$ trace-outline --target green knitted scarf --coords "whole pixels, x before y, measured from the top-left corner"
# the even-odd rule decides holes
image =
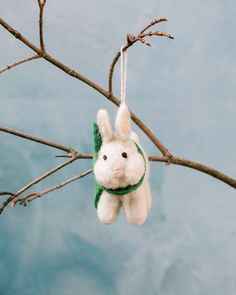
[[[96,182],[95,190],[94,205],[96,209],[101,195],[104,190],[112,194],[119,196],[127,194],[139,188],[143,182],[145,175],[145,171],[141,178],[137,183],[133,185],[129,185],[125,187],[115,188],[117,189],[112,189],[106,188],[100,185]],[[98,156],[102,143],[102,139],[97,123],[93,123],[93,131],[94,147],[93,166],[93,168],[95,163],[98,158]],[[136,146],[139,153],[140,153],[144,160],[145,164],[145,169],[146,171],[146,163],[145,158],[143,152],[136,142],[135,144]]]

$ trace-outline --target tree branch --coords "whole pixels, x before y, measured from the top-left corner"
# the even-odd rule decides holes
[[[233,187],[234,188],[236,188],[236,179],[234,179],[212,168],[202,164],[186,159],[173,156],[172,156],[171,160],[169,157],[151,156],[149,156],[148,159],[152,162],[163,162],[169,165],[171,164],[178,165],[194,169],[209,175]],[[90,159],[94,158],[92,154],[81,154],[83,158]]]
[[[70,164],[79,158],[78,156],[74,156],[69,160],[65,161],[62,163],[47,171],[45,173],[33,180],[29,183],[17,191],[15,192],[14,196],[16,197],[18,196],[30,188],[44,179],[49,176],[66,166]]]
[[[155,20],[151,22],[139,32],[139,36],[143,34],[146,30],[155,25],[159,23],[168,21],[167,18],[158,18],[160,19],[155,19]]]
[[[38,54],[40,55],[42,53],[41,49],[40,49],[36,46],[30,42],[23,36],[17,31],[7,23],[1,18],[0,19],[0,25],[3,27],[16,38],[23,42],[23,43],[34,51]]]
[[[0,74],[1,74],[6,71],[9,70],[14,67],[32,60],[40,58],[41,57],[37,55],[33,55],[33,56],[28,57],[15,62],[11,64],[4,67],[5,68],[0,69]]]
[[[78,159],[92,159],[93,155],[86,153],[81,153],[74,156],[69,160],[68,160],[48,171],[32,181],[28,184],[15,192],[0,192],[0,195],[10,195],[10,197],[4,202],[0,208],[0,215],[2,212],[9,203],[13,202],[13,206],[19,202],[23,203],[27,199],[33,198],[32,200],[48,193],[52,191],[70,183],[80,178],[80,175],[71,178],[49,189],[44,190],[39,192],[29,194],[22,198],[14,201],[18,196],[33,186],[47,177],[52,174]],[[227,184],[236,189],[236,180],[214,169],[202,164],[189,160],[183,158],[173,157],[171,159],[171,164],[173,164],[191,168],[209,175]],[[162,162],[169,164],[169,157],[149,156],[149,161]],[[83,173],[81,177],[82,177],[92,172],[91,168],[87,171]]]
[[[209,175],[227,184],[236,189],[236,179],[234,179],[214,169],[202,164],[189,160],[186,159],[173,156],[171,159],[171,164],[179,165],[182,166],[194,169]],[[169,159],[168,157],[162,157],[150,156],[149,159],[151,161],[166,162],[168,165]]]
[[[74,70],[65,65],[48,54],[43,52],[37,47],[29,41],[17,31],[4,21],[0,17],[0,24],[6,29],[14,36],[45,59],[69,75],[75,78],[80,80],[91,87],[96,90],[116,105],[119,106],[121,101],[114,96],[94,82],[90,80],[86,77],[80,74]],[[162,153],[164,156],[171,157],[170,153],[152,132],[132,111],[131,113],[131,118],[135,123],[147,136]]]
[[[72,148],[58,144],[48,140],[37,137],[27,133],[9,128],[8,127],[0,126],[0,131],[15,135],[16,136],[27,139],[31,141],[37,142],[44,145],[50,146],[57,149],[62,150],[70,154],[73,154],[77,153]]]
[[[148,31],[150,32],[143,33],[140,38],[143,38],[149,36],[163,36],[171,39],[175,39],[174,38],[171,34],[165,32],[157,31]]]
[[[73,177],[50,188],[44,190],[29,194],[12,202],[11,208],[12,207],[14,207],[17,203],[27,205],[27,203],[32,201],[45,195],[53,191],[61,188],[68,184],[69,184],[77,180],[86,176],[92,172],[92,169],[90,169],[84,172],[79,175]]]
[[[61,169],[66,166],[70,164],[76,160],[82,157],[83,157],[84,154],[79,154],[75,155],[70,159],[66,161],[47,171],[40,176],[36,178],[23,187],[21,188],[17,191],[13,193],[8,193],[9,196],[9,194],[11,195],[7,200],[3,202],[2,206],[0,206],[0,214],[1,214],[7,205],[15,199],[21,194],[36,184],[40,182],[44,179]]]
[[[43,19],[44,9],[46,4],[46,0],[38,0],[39,12],[39,31],[40,47],[41,51],[37,51],[36,50],[37,54],[20,60],[13,63],[4,67],[5,68],[0,69],[0,74],[1,74],[6,71],[9,70],[14,67],[32,60],[37,59],[41,57],[45,51],[44,37],[43,28]],[[20,33],[11,28],[9,32],[11,32],[16,38],[20,38]]]
[[[59,61],[45,52],[45,47],[43,37],[43,13],[46,0],[38,0],[39,10],[40,8],[39,19],[39,28],[40,48],[39,48],[29,41],[22,35],[3,20],[0,17],[0,24],[14,36],[38,54],[5,67],[0,73],[24,62],[41,57],[43,58],[69,75],[85,83],[100,93],[113,103],[119,107],[121,101],[112,94],[112,83],[114,68],[120,56],[120,50],[115,56],[110,67],[109,76],[109,90],[107,91],[97,84]],[[78,176],[73,177],[57,185],[39,192],[29,194],[22,198],[15,200],[18,196],[42,180],[71,163],[80,158],[91,159],[92,155],[91,154],[79,153],[71,148],[19,131],[4,127],[0,127],[0,131],[6,132],[20,137],[46,145],[67,152],[67,155],[58,155],[61,157],[63,156],[71,158],[66,161],[46,172],[15,192],[0,192],[0,195],[6,195],[10,196],[2,205],[0,208],[0,215],[6,206],[13,201],[13,205],[18,202],[24,203],[26,200],[31,201],[66,185],[92,172],[91,169]],[[216,170],[199,163],[184,159],[172,156],[168,150],[158,139],[152,132],[135,114],[131,112],[131,118],[136,124],[147,136],[162,153],[164,157],[150,156],[149,161],[155,161],[175,164],[191,168],[203,172],[220,180],[235,188],[236,188],[236,180],[231,178]],[[167,33],[158,31],[152,32],[153,31],[146,32],[150,27],[161,22],[166,21],[166,19],[156,19],[141,30],[137,37],[130,34],[127,35],[127,43],[123,49],[124,51],[138,41],[140,41],[146,45],[151,46],[144,38],[148,36],[164,36],[173,39],[171,35]]]
[[[40,1],[42,0],[38,0],[39,12],[39,33],[40,43],[40,47],[42,52],[45,52],[44,35],[43,32],[43,20],[44,8],[46,4],[46,0]]]

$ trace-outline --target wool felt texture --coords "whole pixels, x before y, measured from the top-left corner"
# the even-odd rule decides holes
[[[143,176],[140,179],[136,184],[132,185],[129,184],[128,186],[114,189],[110,189],[100,185],[96,182],[95,187],[94,205],[96,209],[101,195],[104,190],[114,195],[120,196],[125,195],[129,193],[138,189],[142,184],[145,176],[145,172],[144,172]],[[102,137],[99,131],[99,129],[97,124],[96,121],[93,125],[93,136],[94,150],[93,163],[93,167],[98,157],[99,151],[101,147],[102,143]],[[143,158],[145,165],[145,170],[146,172],[146,163],[144,155],[142,150],[136,142],[134,142],[139,153]]]
[[[140,145],[138,136],[131,128],[131,116],[127,106],[123,101],[118,108],[115,120],[115,128],[114,133],[110,122],[108,112],[104,109],[100,109],[97,114],[96,126],[94,126],[94,130],[96,141],[93,148],[97,150],[94,155],[93,170],[96,182],[101,186],[96,185],[96,200],[95,204],[97,208],[97,215],[100,222],[104,224],[113,224],[122,208],[129,223],[139,225],[144,223],[148,215],[149,209],[151,208],[152,198],[150,186],[148,182],[150,170],[148,158],[144,150]],[[128,187],[126,191],[123,190],[130,185],[135,187]],[[117,195],[113,192],[122,193],[126,193]],[[107,189],[115,190],[110,192]],[[128,192],[129,188],[132,191]]]

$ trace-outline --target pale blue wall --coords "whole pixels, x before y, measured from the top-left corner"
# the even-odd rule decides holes
[[[141,227],[129,225],[122,214],[115,225],[105,226],[99,224],[92,204],[93,180],[90,176],[27,206],[7,210],[0,218],[0,295],[75,295],[79,294],[146,295],[160,294],[165,295],[236,295],[236,197],[235,190],[203,174],[179,167],[152,164],[152,184],[154,203],[147,223]],[[236,8],[235,0],[175,1],[171,0],[103,1],[94,0],[82,1],[48,1],[45,16],[45,39],[48,52],[102,85],[106,87],[108,67],[114,54],[124,42],[127,32],[135,33],[145,24],[158,17],[167,17],[170,22],[160,25],[160,29],[169,31],[176,37],[175,41],[158,38],[152,38],[153,49],[136,44],[129,52],[128,85],[128,104],[153,130],[175,155],[205,163],[236,178],[236,152],[235,120],[236,28],[235,14]],[[114,116],[115,108],[96,92],[44,61],[37,60],[14,69],[0,76],[0,124],[25,131],[75,148],[83,152],[91,152],[91,126],[100,107],[107,107]],[[58,151],[0,133],[0,190],[15,190],[61,161],[53,157]],[[37,42],[37,1],[0,1],[0,16],[32,41]],[[0,61],[2,66],[32,53],[0,27],[1,54]],[[90,167],[91,163],[82,159],[37,186],[38,190],[57,183]],[[150,142],[141,135],[145,147],[151,155],[156,151]],[[120,77],[116,75],[116,94]]]

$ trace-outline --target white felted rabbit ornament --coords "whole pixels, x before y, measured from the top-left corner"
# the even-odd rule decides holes
[[[112,224],[116,219],[121,207],[123,207],[126,216],[129,222],[133,224],[143,224],[147,218],[148,212],[151,206],[151,193],[148,180],[149,174],[149,161],[144,151],[140,146],[137,134],[131,131],[131,120],[130,113],[124,99],[125,80],[126,78],[121,69],[122,79],[121,103],[117,113],[115,124],[116,131],[113,133],[110,123],[107,111],[102,109],[97,112],[97,123],[94,124],[94,143],[95,147],[94,164],[94,172],[96,183],[95,208],[96,207],[99,220],[105,224]],[[123,47],[121,50],[121,56],[122,58]],[[120,61],[123,65],[123,60]]]
[[[130,223],[137,224],[143,224],[147,217],[149,208],[151,207],[151,193],[148,180],[149,172],[149,162],[142,148],[140,147],[137,134],[131,131],[131,124],[130,113],[126,105],[122,103],[119,108],[116,119],[116,132],[113,134],[110,124],[108,114],[106,110],[99,110],[97,116],[98,132],[98,139],[101,134],[102,142],[99,151],[95,154],[94,163],[94,172],[97,184],[95,203],[99,220],[105,224],[110,224],[114,222],[118,214],[121,207],[123,207],[127,218]],[[96,135],[96,124],[94,130]],[[99,144],[96,146],[99,148]]]

